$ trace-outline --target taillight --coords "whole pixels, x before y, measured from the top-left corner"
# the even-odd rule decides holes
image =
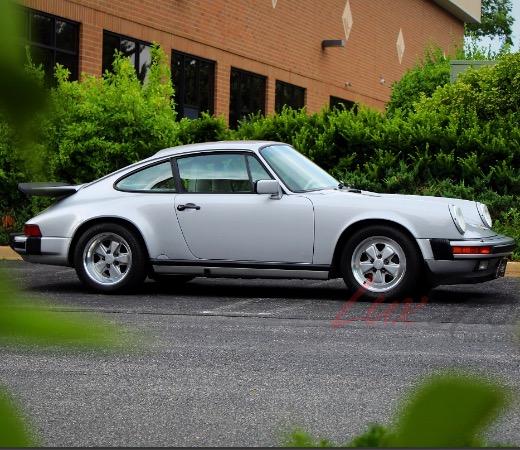
[[[42,235],[39,226],[34,224],[25,224],[24,227],[24,235],[28,237],[41,237]]]
[[[469,254],[474,255],[491,254],[492,247],[488,246],[453,246],[452,251],[454,255],[464,255]]]

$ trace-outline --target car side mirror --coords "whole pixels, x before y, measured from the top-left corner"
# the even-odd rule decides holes
[[[280,199],[282,196],[282,192],[280,184],[277,180],[259,180],[255,182],[255,192],[258,194],[268,194],[274,199]]]

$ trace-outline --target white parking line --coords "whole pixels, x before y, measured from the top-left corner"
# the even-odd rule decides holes
[[[271,316],[272,314],[273,313],[265,312],[256,312],[226,311],[206,310],[199,312],[202,314],[206,315],[233,316]]]

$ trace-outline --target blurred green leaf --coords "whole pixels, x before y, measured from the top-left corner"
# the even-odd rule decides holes
[[[5,343],[46,346],[55,346],[81,348],[87,347],[94,348],[114,348],[122,347],[125,343],[121,329],[103,322],[96,317],[79,312],[73,319],[74,313],[45,310],[46,305],[42,303],[36,304],[25,299],[6,279],[5,274],[0,274],[0,343]]]
[[[366,432],[354,438],[346,447],[363,448],[370,448],[385,447],[388,440],[389,434],[388,428],[381,425],[375,424],[371,424]]]
[[[316,439],[303,430],[297,429],[284,440],[284,447],[356,447],[360,448],[395,447],[434,447],[445,448],[468,447],[484,447],[483,434],[487,426],[491,424],[505,407],[507,398],[504,390],[494,383],[472,375],[452,373],[431,376],[419,385],[399,408],[395,424],[391,428],[376,424],[371,424],[366,432],[354,438],[347,444],[336,444],[326,439]]]
[[[23,128],[36,112],[46,105],[47,93],[38,79],[32,76],[30,71],[24,70],[23,54],[20,44],[21,17],[22,9],[12,0],[1,0],[0,6],[0,113],[5,116],[11,125],[18,129]]]
[[[291,448],[328,448],[335,447],[337,446],[327,439],[317,439],[313,438],[310,434],[300,429],[296,429],[287,436],[284,440],[283,446]]]
[[[36,446],[36,443],[23,420],[20,412],[9,395],[0,386],[0,448],[27,447],[32,447]]]
[[[482,434],[484,430],[491,422],[495,420],[506,404],[506,397],[504,391],[495,384],[473,376],[448,374],[433,377],[428,380],[413,394],[401,411],[393,434],[388,443],[391,447],[465,447],[482,445]]]

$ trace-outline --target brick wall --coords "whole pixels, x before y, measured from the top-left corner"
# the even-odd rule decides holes
[[[274,112],[275,79],[292,83],[307,88],[306,103],[310,111],[315,111],[328,104],[330,95],[382,108],[389,97],[390,85],[420,58],[428,45],[435,43],[449,53],[462,41],[463,23],[430,0],[349,0],[354,24],[345,47],[321,49],[322,39],[345,39],[342,16],[347,0],[278,0],[274,9],[271,0],[24,0],[25,4],[32,8],[81,22],[80,47],[80,71],[99,75],[101,71],[102,41],[103,29],[144,40],[159,42],[170,58],[171,48],[216,61],[215,113],[228,118],[230,66],[233,66],[268,76],[266,112]],[[397,55],[396,42],[401,28],[406,48],[401,64]],[[379,83],[382,76],[386,83]]]

